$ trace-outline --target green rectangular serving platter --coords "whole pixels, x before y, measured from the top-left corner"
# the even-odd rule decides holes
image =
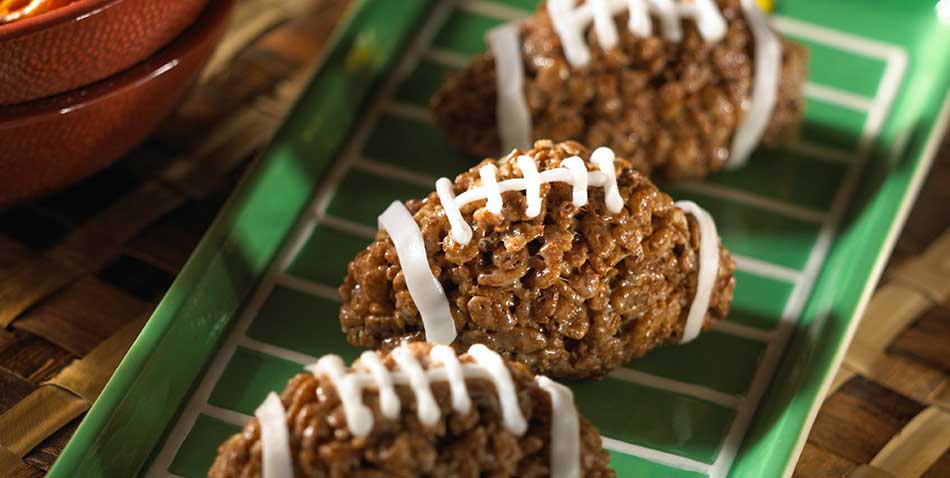
[[[810,47],[811,54],[802,140],[786,150],[757,155],[742,171],[714,175],[706,182],[663,186],[676,198],[695,199],[715,216],[725,245],[735,253],[739,269],[732,317],[687,346],[663,348],[612,373],[606,380],[571,382],[581,411],[598,426],[620,477],[774,477],[790,475],[819,406],[932,159],[949,117],[950,29],[937,21],[932,0],[781,0],[773,21],[778,30]],[[336,290],[350,258],[374,236],[376,216],[391,200],[424,196],[437,176],[452,176],[474,163],[447,146],[425,110],[426,102],[444,76],[484,49],[483,35],[490,27],[526,16],[535,0],[366,0],[357,2],[308,88],[261,158],[238,187],[49,474],[54,477],[204,477],[220,442],[239,429],[269,390],[281,390],[286,380],[318,355],[335,352],[350,360],[359,352],[346,344],[338,323]]]

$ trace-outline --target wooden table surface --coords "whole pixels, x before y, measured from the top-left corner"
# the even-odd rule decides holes
[[[0,212],[0,326],[0,420],[0,476],[23,477],[41,476],[50,468],[145,318],[162,297],[253,156],[279,124],[313,66],[348,0],[240,0],[230,31],[199,85],[181,108],[149,141],[108,169],[57,195]],[[865,463],[888,464],[880,456],[908,441],[926,414],[947,415],[947,375],[950,370],[950,311],[945,300],[897,330],[883,346],[874,372],[844,374],[819,414],[794,475],[799,476],[893,476]],[[950,216],[950,142],[945,140],[891,259],[888,271],[918,254],[948,230]],[[919,474],[930,477],[950,477],[950,438],[939,434]],[[86,382],[83,390],[64,386],[66,375]],[[64,402],[52,413],[37,414],[39,405]],[[30,437],[14,431],[26,420],[30,420]]]

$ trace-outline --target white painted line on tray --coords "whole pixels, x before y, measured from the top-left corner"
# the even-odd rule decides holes
[[[227,336],[218,352],[213,359],[195,391],[188,400],[177,421],[168,436],[162,448],[146,474],[147,477],[155,478],[164,476],[187,435],[193,427],[198,416],[204,408],[208,398],[248,327],[267,298],[273,286],[273,274],[278,268],[280,261],[275,261],[239,318],[232,332]],[[282,250],[278,258],[288,256]]]
[[[826,213],[797,205],[781,200],[771,198],[757,194],[709,182],[690,182],[677,184],[676,188],[684,191],[702,194],[708,196],[754,207],[806,222],[815,223],[822,223],[827,217]]]
[[[434,62],[453,69],[464,69],[470,61],[470,58],[462,54],[448,50],[434,47],[431,47],[423,56],[424,59]]]
[[[363,170],[379,176],[396,178],[405,182],[423,187],[427,190],[434,190],[436,178],[394,165],[366,158],[360,158],[354,164],[355,168]]]
[[[166,473],[150,473],[149,475],[150,477],[165,478],[186,478],[186,477],[169,472],[164,472]]]
[[[907,54],[901,49],[896,49],[890,56],[877,92],[875,104],[868,113],[864,130],[858,146],[858,150],[863,162],[873,149],[889,112],[896,98],[906,70],[908,61]],[[859,169],[864,169],[862,165]]]
[[[610,438],[602,435],[601,437],[604,448],[629,455],[640,457],[653,462],[658,463],[674,468],[701,473],[705,473],[710,469],[710,465],[698,461],[690,458],[637,445]]]
[[[198,415],[209,406],[207,402],[213,389],[238,346],[257,342],[245,337],[245,333],[274,288],[277,276],[286,268],[307,239],[315,224],[313,215],[306,211],[289,236],[286,245],[281,249],[266,273],[260,285],[253,295],[206,371],[197,388],[187,402],[179,418],[147,473],[148,477],[160,477],[166,472],[187,435],[193,427]]]
[[[888,60],[891,54],[903,51],[900,47],[846,32],[841,31],[779,15],[772,15],[772,25],[785,34],[807,38],[817,42],[822,43],[866,56]]]
[[[383,109],[385,113],[395,116],[429,124],[434,124],[434,119],[431,113],[426,107],[418,105],[393,101],[386,103]]]
[[[319,223],[341,232],[343,232],[369,240],[373,240],[376,236],[377,230],[363,224],[329,214],[325,214]]]
[[[727,318],[724,320],[714,321],[712,330],[747,339],[762,342],[768,342],[774,337],[774,332],[769,330],[765,330],[731,321]]]
[[[740,397],[721,392],[705,386],[688,383],[651,374],[625,367],[621,367],[609,373],[608,377],[657,389],[664,390],[714,403],[727,408],[737,409],[742,401]]]
[[[455,2],[438,2],[416,38],[412,42],[406,54],[397,66],[395,73],[386,79],[380,89],[380,93],[373,99],[350,142],[344,150],[341,158],[334,166],[311,208],[316,212],[318,219],[322,220],[335,191],[353,164],[358,160],[373,125],[377,122],[382,110],[389,101],[398,85],[401,77],[397,72],[408,72],[415,68],[423,54],[440,27],[448,17]]]
[[[731,253],[738,270],[763,277],[791,283],[796,283],[803,277],[801,272],[788,267],[775,264],[766,261],[745,256],[734,253]]]
[[[323,215],[334,191],[363,146],[370,127],[377,118],[384,99],[390,97],[399,79],[394,74],[387,80],[369,113],[364,117],[342,159],[338,161],[313,203],[289,236],[287,246],[281,249],[259,286],[214,358],[195,391],[189,399],[157,457],[146,475],[151,478],[163,477],[187,434],[191,430],[200,411],[205,406],[210,393],[238,344],[244,340],[245,332],[274,287],[276,277],[285,270],[305,242],[316,223]],[[414,67],[424,47],[447,17],[452,5],[447,2],[440,2],[435,8],[427,23],[422,29],[413,44],[414,48],[403,60],[401,66],[407,69]]]
[[[479,0],[461,0],[458,6],[460,10],[506,21],[520,20],[530,15],[530,11],[507,5],[489,1]]]
[[[238,344],[242,347],[250,349],[272,356],[285,360],[303,365],[311,364],[317,362],[317,357],[282,347],[273,345],[247,337],[246,337]]]
[[[860,298],[852,316],[841,347],[836,351],[829,370],[837,370],[841,363],[862,317],[894,246],[919,192],[936,155],[942,139],[950,126],[950,92],[944,98],[936,123],[927,139],[921,155],[921,163],[914,172],[904,196],[901,200],[896,216],[889,229],[882,248],[875,259],[870,276],[863,289]],[[826,396],[834,377],[834,373],[826,373],[825,379],[821,385],[817,400],[813,403],[806,418],[805,425],[799,434],[794,451],[782,476],[790,476],[807,440],[808,433],[816,418],[822,403],[821,398]],[[894,142],[891,151],[892,161],[896,161],[904,153],[912,128],[907,128]]]
[[[276,283],[282,286],[293,289],[336,302],[340,301],[337,289],[334,287],[315,282],[289,274],[285,272],[277,276]]]
[[[790,152],[799,154],[821,160],[845,164],[849,164],[856,160],[857,152],[850,151],[830,146],[800,140],[796,142],[788,145],[784,148]]]
[[[873,98],[868,97],[830,86],[810,82],[806,82],[803,88],[803,93],[806,97],[823,101],[832,104],[848,108],[856,111],[863,112],[869,111],[873,104]]]
[[[823,225],[807,261],[802,278],[794,288],[775,332],[775,336],[768,346],[748,392],[748,400],[739,410],[726,436],[719,456],[710,470],[709,478],[724,478],[730,470],[760,402],[769,385],[790,337],[794,323],[799,320],[833,242],[837,230],[860,180],[861,174],[879,136],[887,114],[895,98],[907,66],[906,52],[896,47],[873,45],[872,50],[883,52],[888,61],[872,107],[866,119],[858,149],[857,159],[850,167],[835,197],[827,220]],[[820,27],[808,28],[802,30],[825,35],[829,34]],[[853,36],[844,34],[847,41],[854,40]],[[800,22],[793,22],[799,27],[809,26]],[[832,35],[832,39],[842,40],[841,36]],[[876,42],[864,42],[871,45]]]
[[[248,423],[253,417],[239,412],[209,404],[205,404],[199,412],[230,424],[242,427]]]

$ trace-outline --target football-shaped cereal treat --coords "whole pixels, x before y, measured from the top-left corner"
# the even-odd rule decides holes
[[[734,263],[727,251],[722,248],[711,216],[691,201],[675,202],[607,147],[591,151],[576,142],[555,143],[543,140],[527,151],[516,150],[498,161],[487,160],[452,180],[440,178],[427,198],[393,203],[379,218],[380,229],[374,241],[354,259],[340,288],[340,322],[351,345],[389,349],[406,340],[452,344],[459,352],[474,344],[483,344],[536,373],[560,377],[598,377],[657,346],[687,342],[729,312],[734,286]]]
[[[328,355],[306,368],[311,372],[293,377],[280,397],[272,393],[255,413],[256,418],[219,447],[219,453],[208,475],[212,478],[311,478],[456,477],[461,478],[504,477],[600,478],[616,476],[608,467],[609,455],[602,448],[599,432],[577,413],[570,389],[541,376],[533,376],[523,365],[509,362],[480,344],[460,356],[449,346],[417,343],[401,345],[387,354],[367,351],[349,369],[338,356]]]
[[[436,117],[450,141],[472,155],[489,158],[518,148],[527,149],[534,138],[581,141],[587,144],[608,146],[643,173],[669,179],[701,178],[714,171],[742,166],[756,146],[778,147],[796,138],[803,109],[802,89],[806,76],[807,51],[801,45],[782,39],[769,25],[753,0],[588,0],[579,4],[574,0],[548,0],[526,21],[497,28],[488,34],[489,52],[475,57],[463,71],[450,75],[430,103]]]

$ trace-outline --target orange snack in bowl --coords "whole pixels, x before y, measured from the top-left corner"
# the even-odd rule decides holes
[[[76,0],[0,0],[0,24],[34,16],[53,10],[71,3]]]

